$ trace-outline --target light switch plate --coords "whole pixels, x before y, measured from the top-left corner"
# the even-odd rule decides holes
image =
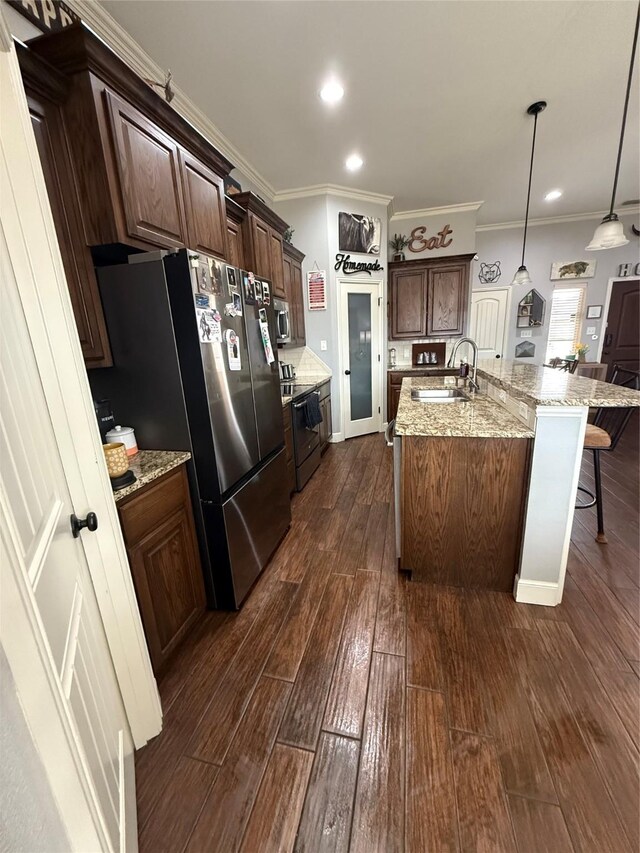
[[[525,330],[521,331],[520,336],[522,338],[528,338],[532,337],[532,331],[530,330]]]
[[[519,402],[519,413],[522,418],[527,419],[529,413],[527,404],[523,402]]]
[[[320,343],[320,347],[321,351],[327,351],[327,341],[325,340],[321,340]]]
[[[502,389],[501,388],[498,392],[498,397],[501,402],[506,402],[506,396],[507,398],[506,392]]]
[[[596,331],[596,327],[594,326],[590,326],[586,328],[586,334],[589,335],[594,335]]]

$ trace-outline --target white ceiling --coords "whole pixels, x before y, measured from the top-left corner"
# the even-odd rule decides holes
[[[542,217],[597,211],[608,208],[636,10],[636,2],[566,0],[444,0],[353,2],[238,0],[102,0],[105,8],[163,68],[171,68],[175,81],[277,191],[315,184],[333,183],[393,196],[396,211],[485,200],[477,218],[480,224],[523,219],[533,119],[524,112],[531,102],[545,98],[550,106],[539,118],[531,216]],[[639,198],[638,70],[637,62],[617,202]],[[329,109],[316,95],[321,84],[333,72],[342,80],[346,94],[340,105]],[[345,157],[357,149],[366,163],[356,175],[344,169]],[[543,202],[544,193],[557,186],[565,192],[554,204]]]

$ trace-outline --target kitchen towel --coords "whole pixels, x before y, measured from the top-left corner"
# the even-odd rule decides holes
[[[307,428],[312,429],[323,421],[319,402],[320,400],[318,392],[312,392],[306,399],[306,404],[304,412],[305,416],[305,423]]]

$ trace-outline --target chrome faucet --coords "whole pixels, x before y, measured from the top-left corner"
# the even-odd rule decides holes
[[[475,341],[468,337],[463,337],[456,342],[450,357],[447,363],[447,367],[452,367],[455,363],[455,357],[458,350],[462,344],[467,343],[471,346],[473,353],[472,370],[472,374],[468,381],[468,387],[470,391],[475,392],[479,391],[479,387],[476,375],[477,371],[478,347]]]

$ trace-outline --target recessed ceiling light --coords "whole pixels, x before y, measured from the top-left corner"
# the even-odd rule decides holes
[[[320,92],[320,96],[325,103],[334,104],[341,100],[344,94],[344,90],[341,84],[335,80],[332,80],[325,83]]]
[[[351,154],[347,159],[345,163],[347,169],[351,171],[355,171],[359,169],[363,165],[363,161],[361,157],[357,154]]]
[[[555,189],[548,192],[545,196],[545,201],[553,201],[559,199],[563,195],[562,191],[558,189]]]

